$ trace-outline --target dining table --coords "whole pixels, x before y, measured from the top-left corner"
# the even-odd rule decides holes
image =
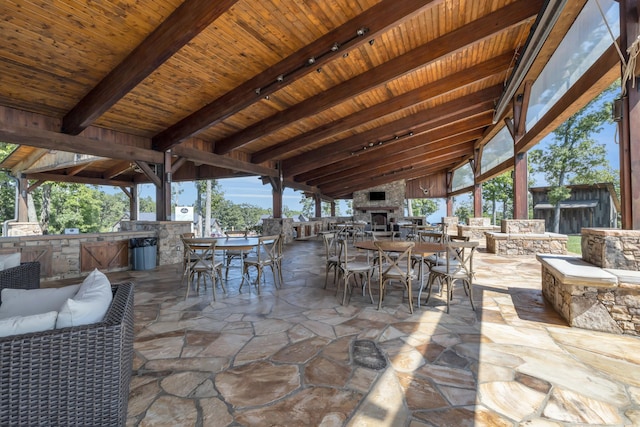
[[[446,251],[447,244],[430,242],[414,242],[415,244],[412,250],[412,254],[420,259],[420,282],[421,290],[424,286],[424,277],[423,273],[424,259],[428,256]],[[378,248],[375,241],[369,240],[365,241],[361,241],[354,243],[354,247],[360,249],[377,252]]]

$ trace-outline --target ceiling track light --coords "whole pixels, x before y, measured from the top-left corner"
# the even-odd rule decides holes
[[[414,135],[413,131],[411,131],[401,135],[395,135],[389,139],[376,141],[377,142],[370,142],[366,145],[364,145],[361,149],[351,152],[351,156],[356,155],[363,151],[365,151],[373,148],[377,148],[389,142],[393,141],[397,141]]]
[[[360,27],[356,32],[356,34],[347,40],[342,42],[334,42],[328,49],[328,50],[316,56],[312,56],[307,59],[304,64],[293,70],[287,73],[279,74],[274,81],[260,88],[255,89],[255,93],[260,96],[262,92],[274,85],[284,82],[286,77],[295,73],[306,67],[316,64],[319,59],[324,57],[329,54],[338,52],[342,46],[347,46],[355,39],[363,36],[369,32],[369,28],[365,27]],[[349,55],[349,52],[344,52],[342,56],[346,59]],[[369,44],[373,46],[374,39],[369,40]],[[315,70],[319,73],[322,71],[320,67]],[[266,94],[264,99],[268,99],[268,94]]]

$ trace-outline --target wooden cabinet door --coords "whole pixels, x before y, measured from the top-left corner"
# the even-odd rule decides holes
[[[80,262],[81,272],[91,271],[96,268],[103,270],[128,267],[129,263],[128,240],[123,241],[101,242],[89,242],[81,244],[80,257]]]

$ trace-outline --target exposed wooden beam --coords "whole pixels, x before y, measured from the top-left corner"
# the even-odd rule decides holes
[[[45,173],[33,173],[26,175],[27,179],[32,180],[38,180],[56,182],[63,182],[98,185],[105,185],[121,187],[130,187],[136,183],[129,181],[107,180],[100,178],[95,178],[76,176],[78,175],[73,176]]]
[[[378,159],[382,160],[387,156],[410,150],[415,150],[417,146],[433,141],[435,141],[472,130],[485,127],[492,123],[492,118],[489,117],[492,112],[485,113],[468,119],[450,123],[446,126],[442,126],[424,133],[396,141],[389,142],[372,150],[361,152],[355,155],[351,155],[352,147],[340,148],[338,143],[328,145],[316,150],[288,160],[282,164],[285,176],[296,176],[296,180],[300,179],[299,175],[305,172],[316,169],[320,164],[328,171],[335,171],[341,167],[348,167],[355,162],[362,162],[366,159]]]
[[[363,161],[352,164],[352,167],[307,181],[308,185],[327,185],[335,181],[348,180],[362,176],[370,176],[372,169],[382,173],[403,167],[426,162],[437,162],[446,154],[453,153],[455,158],[458,158],[465,153],[460,150],[469,150],[469,142],[474,141],[479,138],[482,134],[481,130],[475,130],[458,135],[456,135],[437,141],[422,145],[411,151],[398,153],[376,160],[370,160],[362,159]]]
[[[213,22],[238,1],[236,0],[185,0],[181,5],[77,104],[63,118],[62,130],[66,133],[76,135],[89,126],[98,118],[168,59]]]
[[[201,150],[180,145],[173,148],[172,152],[177,155],[193,162],[224,168],[230,169],[256,175],[263,176],[277,177],[279,174],[277,169],[254,164],[219,155],[212,153],[208,153]]]
[[[171,170],[172,174],[175,174],[187,161],[188,160],[182,157],[179,157],[176,161],[172,163]]]
[[[117,163],[117,164],[109,169],[104,171],[102,175],[103,179],[112,179],[117,176],[125,172],[131,168],[131,162],[122,161]]]
[[[11,175],[16,176],[23,171],[27,169],[34,164],[43,156],[47,154],[50,150],[40,148],[34,150],[29,156],[14,166],[11,170]]]
[[[75,153],[81,153],[115,159],[119,159],[132,161],[139,160],[151,163],[162,163],[163,154],[153,150],[113,143],[106,143],[92,139],[34,128],[15,126],[0,122],[0,140],[5,142],[42,148],[49,150],[57,150]]]
[[[82,164],[72,167],[66,169],[65,171],[65,175],[76,175],[90,166],[93,162],[88,162],[83,164]]]
[[[280,159],[290,153],[313,143],[327,138],[368,122],[419,104],[441,95],[479,81],[499,73],[504,73],[512,60],[513,54],[509,53],[495,57],[462,71],[450,75],[444,78],[403,94],[397,96],[351,115],[311,130],[303,134],[282,142],[275,146],[258,151],[252,155],[252,163],[260,163],[273,159]]]
[[[214,101],[160,133],[153,138],[154,149],[165,151],[204,129],[214,125],[287,85],[292,83],[349,50],[358,47],[392,27],[405,22],[427,7],[432,7],[442,2],[442,0],[385,0],[308,45]],[[362,28],[367,28],[367,32],[360,37],[356,37],[356,31]],[[304,65],[310,57],[317,58],[312,67]],[[342,43],[336,51],[329,49],[337,42]],[[282,81],[276,80],[280,75],[284,76]],[[261,89],[259,94],[255,93],[257,88]]]
[[[162,186],[162,180],[155,171],[151,169],[149,165],[145,162],[135,161],[136,165],[142,170],[145,175],[156,187],[157,188]]]
[[[351,194],[355,191],[361,190],[375,186],[387,184],[387,183],[403,179],[407,180],[419,178],[434,174],[440,173],[453,163],[450,161],[446,161],[441,165],[437,165],[425,167],[417,167],[383,175],[363,178],[357,181],[351,182],[344,182],[335,187],[322,187],[322,191],[336,198]]]
[[[536,15],[543,4],[543,0],[519,0],[427,43],[373,69],[335,86],[288,109],[280,112],[224,139],[216,142],[215,153],[224,154],[243,146],[260,137],[270,134],[291,123],[332,107],[386,82],[393,80],[445,56],[519,23]]]

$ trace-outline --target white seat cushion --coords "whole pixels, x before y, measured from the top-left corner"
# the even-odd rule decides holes
[[[65,302],[60,310],[56,324],[56,328],[85,325],[102,321],[111,303],[113,296],[110,282],[104,274],[95,269],[90,275],[86,277],[75,296],[69,299]]]
[[[0,319],[0,337],[44,331],[54,329],[57,316],[57,311],[51,311],[49,312],[25,316],[16,316]]]
[[[27,316],[54,311],[58,312],[67,299],[74,297],[81,285],[77,284],[58,288],[20,289],[11,289],[7,288],[2,290],[1,295],[2,304],[0,306],[0,319],[16,316]]]

